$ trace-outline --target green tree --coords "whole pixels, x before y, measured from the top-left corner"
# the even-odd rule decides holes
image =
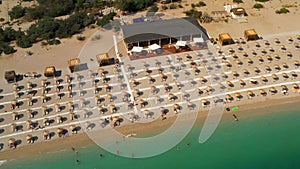
[[[8,13],[8,15],[9,15],[11,19],[17,19],[23,17],[25,14],[25,9],[20,5],[16,5],[18,6],[14,6]]]

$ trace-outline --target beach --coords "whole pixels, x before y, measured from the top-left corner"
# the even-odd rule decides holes
[[[290,103],[274,105],[270,107],[260,104],[253,110],[236,111],[240,119],[239,123],[234,121],[230,113],[225,113],[219,127],[213,136],[205,144],[199,144],[198,138],[204,118],[199,115],[195,126],[191,132],[178,146],[164,154],[154,158],[136,160],[124,158],[119,158],[118,156],[106,152],[95,145],[84,135],[80,135],[72,137],[72,142],[69,138],[58,140],[54,140],[49,143],[36,143],[40,146],[25,146],[15,150],[14,154],[7,152],[2,153],[1,155],[13,158],[15,160],[9,160],[2,168],[18,168],[22,166],[26,168],[32,167],[34,168],[44,164],[48,163],[47,168],[55,167],[58,168],[83,168],[90,167],[99,168],[116,166],[121,163],[124,168],[128,168],[141,167],[142,164],[147,164],[146,168],[150,168],[156,166],[164,166],[164,168],[172,168],[173,163],[167,164],[165,162],[170,160],[171,163],[174,159],[192,162],[193,156],[197,156],[201,163],[187,163],[188,167],[204,166],[207,168],[213,168],[218,164],[222,164],[221,168],[230,168],[231,164],[238,168],[246,168],[254,166],[257,168],[271,167],[275,165],[279,165],[283,167],[298,166],[299,161],[292,161],[300,147],[296,147],[298,138],[280,141],[283,135],[294,135],[296,128],[295,124],[289,124],[289,119],[298,116],[299,105],[298,102],[288,101]],[[278,161],[274,163],[269,163],[271,154],[278,151],[284,153],[284,149],[290,150],[285,144],[294,145],[294,154],[289,154],[285,153],[273,158],[278,158]],[[242,154],[249,158],[244,158],[241,156],[228,156],[225,158],[222,154],[235,154],[235,155]],[[150,126],[144,136],[149,136],[155,133],[155,129],[152,129],[154,133],[151,133],[151,128]],[[77,158],[71,148],[74,147],[80,154]],[[260,153],[256,151],[256,148],[264,146],[264,150]],[[227,146],[220,146],[221,138],[226,142]],[[82,164],[78,165],[74,162],[76,158],[81,160]],[[270,125],[272,124],[276,126],[268,127],[258,130],[261,127]],[[112,160],[118,160],[119,164],[111,164]],[[99,153],[104,154],[104,159],[99,159]],[[276,138],[272,143],[265,143],[263,140],[269,141]],[[275,148],[271,148],[273,143],[279,146]],[[192,150],[187,147],[187,143],[191,144]],[[49,153],[42,153],[40,147]],[[66,162],[63,162],[61,156],[64,156]],[[190,158],[183,157],[190,154]],[[57,161],[57,165],[51,161]],[[268,151],[268,158],[262,156],[267,155]],[[214,163],[208,159],[218,162]],[[213,154],[217,152],[222,153],[220,154]],[[285,142],[283,145],[279,142]],[[158,160],[157,158],[164,160],[162,161]],[[268,133],[264,133],[267,129]],[[282,162],[286,158],[285,163]],[[34,160],[33,164],[30,160]],[[161,121],[156,122],[161,124]],[[59,144],[54,144],[58,142],[59,140]],[[233,165],[232,161],[235,161]]]

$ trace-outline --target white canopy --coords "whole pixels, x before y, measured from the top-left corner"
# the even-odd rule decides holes
[[[203,38],[199,37],[201,38],[193,38],[193,41],[197,43],[201,43],[204,42]]]
[[[134,46],[131,51],[134,52],[141,52],[143,49],[143,47],[140,47]]]
[[[159,49],[162,47],[155,43],[153,44],[149,46],[148,46],[150,50],[154,50]]]
[[[176,44],[176,46],[184,46],[188,43],[185,41],[177,41]]]

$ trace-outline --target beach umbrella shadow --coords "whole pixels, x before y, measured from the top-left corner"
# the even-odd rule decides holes
[[[0,109],[3,109],[5,107],[2,105],[0,105]]]
[[[19,139],[15,141],[15,144],[16,146],[21,144],[22,142],[23,141]]]
[[[0,134],[2,134],[5,130],[4,129],[0,129]]]

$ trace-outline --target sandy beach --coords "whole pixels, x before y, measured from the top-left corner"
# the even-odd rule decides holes
[[[187,53],[171,55],[172,65],[179,66],[185,63],[185,71],[179,71],[179,81],[186,86],[182,89],[177,89],[174,80],[174,75],[164,56],[158,57],[163,64],[167,80],[163,82],[162,76],[158,72],[159,66],[154,66],[157,62],[154,58],[132,61],[127,57],[122,58],[125,64],[124,69],[118,69],[125,77],[119,79],[119,75],[112,66],[105,67],[108,73],[101,76],[95,56],[109,51],[114,56],[113,39],[114,34],[121,40],[119,35],[111,31],[101,31],[87,28],[81,35],[86,37],[86,41],[77,41],[77,34],[71,38],[61,40],[62,44],[55,46],[43,46],[39,43],[28,49],[20,49],[14,54],[7,56],[1,56],[0,61],[1,72],[0,76],[2,88],[1,95],[5,96],[1,100],[2,107],[1,111],[3,119],[0,124],[4,131],[0,133],[2,141],[5,145],[5,150],[0,151],[1,160],[18,159],[47,152],[65,149],[70,152],[72,147],[80,147],[93,144],[92,140],[88,137],[83,126],[87,123],[91,124],[112,116],[123,117],[124,123],[114,129],[125,135],[135,133],[137,137],[144,137],[157,134],[165,130],[175,121],[176,115],[172,110],[165,121],[160,119],[160,108],[163,107],[171,110],[175,103],[181,104],[187,112],[189,108],[188,103],[195,102],[199,111],[195,125],[202,125],[207,116],[209,107],[199,102],[206,99],[212,105],[216,99],[232,100],[225,103],[224,107],[239,106],[239,110],[227,112],[224,108],[224,115],[222,120],[233,120],[232,116],[234,112],[240,119],[238,123],[242,123],[244,118],[249,114],[243,113],[253,109],[253,115],[257,116],[261,115],[259,109],[268,107],[269,111],[263,113],[271,113],[279,108],[290,109],[297,108],[299,101],[299,93],[294,90],[295,84],[299,84],[299,67],[295,63],[299,58],[299,49],[293,44],[299,41],[295,37],[300,33],[298,19],[300,15],[299,6],[289,8],[291,12],[285,15],[276,15],[274,11],[284,4],[297,4],[291,0],[282,0],[282,2],[274,1],[264,3],[265,8],[258,11],[252,8],[253,2],[246,2],[238,5],[245,8],[248,14],[247,23],[240,23],[236,20],[230,19],[228,23],[222,22],[215,22],[203,25],[212,37],[217,38],[220,33],[229,32],[234,39],[243,37],[243,30],[253,28],[265,39],[258,41],[261,47],[255,47],[255,42],[250,42],[243,44],[220,47],[219,45],[210,45],[208,51],[195,51],[189,52],[195,62],[208,63],[206,66],[198,65],[201,70],[201,75],[186,75],[188,71],[194,71],[191,67],[186,66],[190,61],[186,59]],[[45,66],[53,66],[62,71],[61,81],[63,97],[58,99],[57,87],[55,79],[46,79],[49,83],[50,93],[42,94],[41,79],[26,79],[18,84],[26,88],[26,81],[36,84],[36,93],[33,97],[37,101],[32,105],[24,105],[12,111],[9,105],[14,98],[13,92],[13,85],[6,85],[4,78],[4,71],[14,69],[17,73],[36,72],[42,75]],[[56,138],[49,141],[42,141],[42,130],[32,130],[33,134],[38,136],[38,141],[31,145],[25,143],[24,138],[30,131],[26,129],[23,134],[17,133],[24,131],[11,132],[12,122],[25,127],[26,120],[36,120],[40,125],[45,118],[49,118],[54,121],[47,129],[55,133],[57,127],[68,128],[72,125],[82,126],[82,130],[68,137]],[[130,93],[133,101],[133,96],[139,98],[137,107],[139,111],[139,119],[148,123],[131,123],[130,114],[137,110],[127,109],[128,103],[123,100],[125,91]],[[11,116],[14,111],[25,113],[29,109],[41,111],[43,104],[53,109],[50,115],[43,115],[39,111],[35,117],[24,117],[18,121],[14,121]],[[81,63],[86,63],[91,71],[84,71],[74,74],[69,73],[67,65],[68,59],[80,57]],[[206,7],[199,8],[209,13],[214,10],[223,10],[223,4],[228,1],[208,1]],[[8,149],[6,135],[11,135],[24,141],[17,149]],[[71,75],[75,80],[73,89],[76,93],[74,97],[68,97],[67,83],[64,75]],[[209,59],[199,57],[199,53],[203,52],[205,56],[209,52],[217,53],[219,48],[227,59],[223,60],[222,55],[216,56],[217,61],[213,62]],[[80,118],[79,122],[69,118],[70,109],[68,104],[71,100],[76,104],[74,111]],[[151,85],[145,74],[145,63],[150,64],[152,75],[156,82]],[[171,93],[163,92],[165,82],[173,88],[172,94],[178,96],[175,102],[167,99]],[[105,100],[99,104],[108,109],[109,113],[99,116],[99,106],[97,99],[95,104],[95,95]],[[182,16],[182,12],[188,9],[186,5],[182,10],[166,10],[167,14],[175,16]],[[158,104],[155,95],[150,90],[153,85],[159,90],[158,96],[164,99],[164,103]],[[229,78],[214,81],[213,77],[222,73],[228,74]],[[147,110],[152,111],[156,120],[145,118],[143,113]],[[119,46],[119,51],[126,57],[127,52],[122,43]],[[99,92],[93,87],[95,78],[99,80],[98,87],[102,87]],[[221,66],[223,68],[209,72],[207,67]],[[112,89],[108,89],[104,80],[105,76],[110,78],[109,84]],[[88,41],[98,34],[102,35],[99,41]],[[58,115],[67,119],[62,122],[55,122]],[[27,97],[23,96],[19,98],[23,104],[27,104]],[[50,96],[50,102],[42,100],[42,95]],[[126,84],[129,90],[120,89],[121,84]],[[137,97],[135,89],[138,89],[144,93]],[[117,113],[110,110],[112,105],[118,108]],[[252,78],[260,82],[256,85],[251,84]],[[216,88],[216,92],[209,92],[208,87]],[[203,95],[198,95],[197,89],[205,91]],[[259,57],[250,53],[254,50],[259,53]],[[223,85],[227,86],[227,90],[217,89]],[[288,89],[287,95],[283,94],[284,86]],[[177,57],[183,57],[183,61],[176,62]],[[147,101],[147,105],[143,107],[141,100]],[[139,81],[139,85],[132,84],[133,80]],[[281,45],[276,45],[275,38],[279,40]],[[264,40],[268,40],[272,45],[266,45]],[[58,104],[63,105],[62,110],[58,110]],[[294,41],[290,43],[287,39],[290,36]],[[189,100],[183,96],[189,92]],[[265,90],[267,94],[263,96],[261,89]],[[267,82],[262,81],[263,77],[268,78]],[[83,76],[83,80],[78,80],[79,75]],[[90,115],[86,115],[90,110],[94,112]],[[89,74],[100,73],[95,77]],[[29,56],[26,51],[34,52]],[[85,105],[86,100],[93,102]],[[135,77],[130,77],[132,73],[136,73]],[[281,58],[275,59],[277,53]],[[240,80],[243,80],[246,84],[242,85]],[[117,97],[109,101],[109,97]],[[194,81],[198,85],[192,86]],[[252,57],[245,56],[244,52]],[[249,62],[249,58],[255,62]],[[226,65],[232,64],[230,68]],[[242,95],[240,99],[237,94]],[[84,90],[85,94],[81,95]]]

